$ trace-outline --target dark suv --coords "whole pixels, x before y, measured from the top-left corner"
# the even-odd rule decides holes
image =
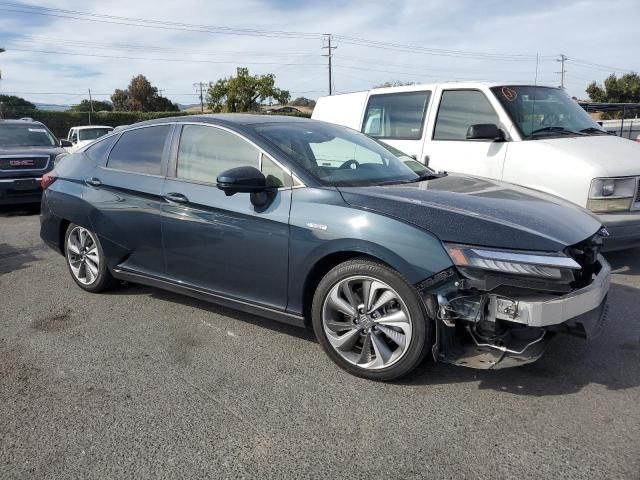
[[[253,115],[224,115],[174,118],[141,123],[108,135],[70,156],[42,180],[45,188],[41,211],[41,238],[65,256],[71,277],[82,289],[99,293],[119,279],[157,286],[300,326],[312,325],[318,340],[332,360],[346,370],[371,379],[388,380],[410,372],[429,352],[436,360],[478,368],[497,368],[523,364],[537,360],[557,331],[586,335],[595,332],[604,317],[610,268],[598,253],[604,233],[598,220],[581,208],[549,195],[488,179],[435,172],[358,132],[322,122],[285,117]]]
[[[0,204],[39,203],[42,195],[41,180],[43,175],[53,169],[56,159],[66,154],[62,146],[62,141],[58,141],[45,125],[28,118],[17,120],[0,120]]]

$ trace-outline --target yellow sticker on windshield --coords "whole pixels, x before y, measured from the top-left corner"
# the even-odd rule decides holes
[[[517,97],[518,95],[516,91],[510,88],[506,87],[502,87],[501,91],[502,91],[503,96],[509,101],[514,101]]]

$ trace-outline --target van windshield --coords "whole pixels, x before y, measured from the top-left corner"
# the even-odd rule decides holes
[[[558,88],[530,86],[498,86],[491,89],[518,128],[523,138],[528,140],[551,137],[606,134],[605,130],[594,121],[585,110],[581,107],[562,90]]]
[[[339,126],[316,122],[302,123],[281,123],[265,124],[254,127],[258,133],[281,150],[322,184],[328,186],[367,186],[415,182],[436,174],[422,165],[422,172],[405,162],[414,160],[408,157],[400,158],[396,154],[364,134]]]

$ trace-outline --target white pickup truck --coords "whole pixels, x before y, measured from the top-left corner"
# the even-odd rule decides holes
[[[72,142],[73,146],[67,148],[68,153],[73,153],[94,140],[113,131],[113,127],[93,125],[94,126],[79,126],[73,127],[69,130],[67,138],[68,141]]]
[[[530,85],[507,85],[477,82],[464,82],[384,88],[319,98],[311,118],[343,125],[359,130],[390,145],[435,169],[457,172],[503,180],[563,197],[596,213],[610,234],[605,244],[607,251],[640,246],[640,146],[635,142],[609,135],[574,101],[562,89]]]

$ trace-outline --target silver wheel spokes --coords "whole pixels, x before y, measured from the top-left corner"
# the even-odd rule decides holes
[[[81,227],[75,227],[69,235],[67,242],[67,258],[73,274],[78,281],[85,285],[89,285],[95,282],[98,276],[99,270],[99,257],[97,244],[92,234],[87,230]]]
[[[412,325],[410,316],[402,298],[387,284],[371,277],[359,276],[348,278],[334,285],[325,299],[322,310],[324,331],[331,345],[345,360],[360,367],[368,369],[378,369],[390,366],[399,360],[406,352],[411,341]]]

